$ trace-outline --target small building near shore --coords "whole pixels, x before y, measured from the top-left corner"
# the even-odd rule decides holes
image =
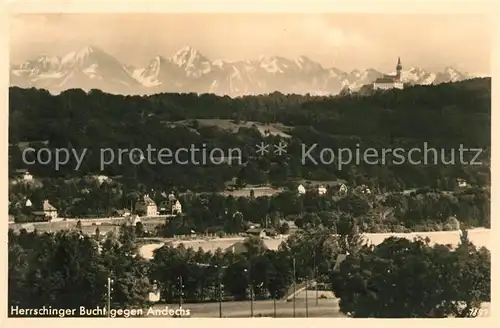
[[[301,184],[297,187],[298,194],[301,195],[305,194],[306,192],[306,191],[305,187]]]
[[[139,200],[136,204],[136,211],[146,216],[157,216],[158,214],[158,209],[156,203],[150,198],[148,194],[147,194],[143,196],[143,199]]]
[[[32,215],[36,217],[35,221],[49,221],[57,219],[58,215],[58,212],[56,208],[50,204],[48,200],[44,200],[42,204],[41,209],[36,209],[32,211]]]
[[[250,228],[246,230],[246,233],[249,235],[255,236],[261,238],[267,237],[266,236],[266,234],[265,229],[259,228]]]
[[[123,209],[114,209],[111,214],[112,216],[121,217],[129,217],[131,215],[131,211],[125,208]]]

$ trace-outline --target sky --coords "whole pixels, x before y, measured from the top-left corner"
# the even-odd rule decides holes
[[[88,45],[98,46],[124,63],[145,68],[151,58],[157,55],[170,56],[184,46],[192,46],[210,59],[240,60],[255,59],[261,56],[280,56],[291,58],[304,55],[326,67],[336,67],[343,70],[374,68],[382,71],[393,72],[399,55],[404,68],[419,67],[428,70],[443,70],[447,65],[474,74],[490,75],[490,56],[492,48],[494,20],[479,14],[273,14],[124,14],[109,13],[105,14],[23,14],[12,17],[10,24],[10,55],[12,63],[19,63],[43,54],[60,56]]]

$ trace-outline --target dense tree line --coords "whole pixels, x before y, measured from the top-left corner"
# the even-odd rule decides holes
[[[452,230],[460,222],[466,226],[489,226],[491,121],[491,79],[476,79],[461,82],[377,92],[369,96],[350,95],[327,97],[274,94],[234,98],[203,94],[161,94],[149,96],[123,96],[106,94],[100,91],[67,90],[59,95],[51,95],[45,90],[10,88],[9,103],[9,212],[19,221],[28,221],[30,212],[24,204],[29,198],[35,205],[48,198],[64,217],[108,216],[114,209],[128,208],[146,192],[159,203],[163,192],[175,191],[183,206],[184,214],[165,222],[156,232],[162,236],[196,232],[242,232],[253,222],[286,234],[292,221],[300,228],[275,251],[266,249],[260,239],[250,238],[243,243],[244,252],[195,250],[167,245],[157,250],[150,262],[139,257],[136,238],[144,233],[140,227],[122,227],[119,235],[86,237],[79,231],[48,233],[9,232],[9,305],[34,308],[44,305],[67,307],[106,305],[106,279],[111,276],[114,282],[112,300],[115,305],[142,307],[153,283],[160,285],[163,301],[177,302],[181,296],[188,302],[214,301],[223,293],[225,299],[279,298],[289,293],[294,275],[298,284],[313,280],[329,283],[340,301],[341,312],[354,317],[418,317],[473,316],[481,301],[489,301],[490,253],[484,249],[477,249],[464,238],[456,251],[442,245],[430,246],[428,242],[391,238],[376,246],[364,245],[358,233],[418,230]],[[360,150],[390,148],[422,148],[425,142],[428,147],[444,148],[448,159],[453,148],[481,148],[482,165],[434,163],[357,163],[322,165],[301,161],[302,145],[318,144],[318,148]],[[149,144],[153,148],[234,148],[242,150],[242,165],[169,165],[133,164],[126,158],[101,168],[101,149],[146,149]],[[54,155],[57,148],[88,152],[78,171],[74,159],[57,171],[53,165],[28,165],[22,161],[22,150],[28,146],[38,149],[49,147]],[[196,121],[202,119],[228,119],[235,122],[281,123],[289,127],[290,139],[260,132],[257,126],[242,127],[235,133]],[[271,185],[283,187],[286,191],[271,197],[235,197],[216,194],[227,187],[229,180],[235,189],[248,185]],[[297,183],[305,181],[344,181],[351,190],[342,196],[333,187],[322,197],[314,191],[297,196]],[[262,142],[269,144],[287,143],[287,154],[279,156],[271,152],[263,156],[258,155],[254,146]],[[17,169],[28,169],[35,177],[35,182],[16,182]],[[100,182],[94,177],[97,173],[112,177],[112,181]],[[457,178],[466,179],[468,188],[457,187]],[[317,160],[322,155],[314,150],[310,155]],[[363,187],[371,189],[371,193],[362,192]],[[423,153],[412,159],[423,159]]]
[[[139,184],[149,189],[177,187],[182,190],[204,191],[223,190],[227,181],[236,178],[240,184],[270,184],[281,185],[292,179],[325,180],[345,179],[352,184],[367,184],[390,190],[424,187],[450,188],[455,178],[464,178],[473,185],[484,186],[489,184],[490,114],[490,79],[476,79],[455,83],[442,84],[435,86],[414,86],[407,89],[376,93],[370,96],[320,97],[274,94],[233,98],[204,94],[161,94],[150,96],[123,96],[106,94],[96,90],[86,93],[81,90],[69,90],[55,96],[44,90],[10,88],[9,139],[11,143],[9,165],[11,177],[16,169],[27,168],[37,177],[75,177],[98,172],[111,176],[121,176],[120,180],[127,188],[136,189]],[[325,147],[335,149],[344,148],[365,150],[369,148],[422,148],[425,142],[430,147],[445,149],[448,161],[451,149],[478,147],[483,150],[481,157],[485,165],[441,164],[415,165],[410,163],[374,165],[367,163],[350,163],[340,168],[336,165],[316,165],[310,161],[302,163],[301,144],[318,144],[318,149]],[[133,165],[126,158],[122,164],[116,160],[101,171],[100,150],[105,148],[120,149],[138,148],[146,150],[148,144],[157,149],[163,148],[178,149],[192,144],[200,148],[205,144],[207,149],[241,148],[245,165]],[[280,137],[261,134],[256,127],[241,127],[236,134],[216,127],[199,125],[196,118],[230,119],[235,122],[252,121],[264,123],[282,123],[291,127],[286,157],[271,153],[266,156],[256,156],[254,145],[264,142],[274,144],[284,140]],[[76,161],[72,160],[57,171],[51,165],[26,165],[22,161],[19,143],[24,141],[35,148],[48,147],[40,141],[47,141],[52,149],[63,147],[77,150],[88,149],[83,165],[75,172]],[[184,119],[184,124],[172,123]],[[469,161],[473,154],[467,154]]]
[[[147,293],[150,289],[150,282],[147,276],[149,263],[137,255],[137,247],[135,243],[135,235],[124,227],[119,237],[110,235],[102,241],[79,233],[62,231],[54,234],[33,232],[29,233],[23,230],[18,234],[9,229],[8,244],[8,270],[9,306],[18,306],[25,308],[37,309],[43,306],[57,308],[78,309],[81,305],[89,308],[102,307],[106,305],[107,285],[107,280],[110,276],[114,281],[112,302],[124,306],[141,306],[145,304]]]
[[[428,241],[391,238],[376,247],[364,244],[352,219],[344,217],[335,236],[330,229],[318,228],[302,230],[289,238],[276,251],[266,249],[260,238],[249,238],[243,243],[244,251],[235,253],[218,249],[214,253],[177,246],[166,245],[154,251],[154,258],[148,263],[137,254],[135,230],[131,227],[122,227],[120,236],[89,237],[81,235],[78,231],[52,234],[20,233],[9,232],[9,304],[27,308],[37,308],[41,305],[68,308],[81,306],[106,306],[106,277],[113,277],[114,281],[111,297],[114,306],[143,307],[146,303],[146,296],[153,284],[160,287],[163,302],[176,303],[182,297],[184,302],[215,301],[222,295],[225,301],[247,299],[252,295],[256,298],[279,298],[289,294],[294,275],[298,284],[315,281],[329,283],[340,302],[340,310],[346,315],[356,317],[444,317],[450,315],[464,317],[474,316],[481,302],[490,300],[490,253],[485,248],[477,249],[468,240],[464,229],[460,246],[455,251],[443,245],[429,246]],[[339,254],[344,260],[339,262]]]
[[[189,234],[191,230],[200,233],[238,233],[246,231],[250,224],[258,223],[263,227],[272,228],[278,233],[286,233],[292,221],[299,228],[311,226],[335,227],[342,215],[348,215],[359,221],[362,232],[387,232],[457,230],[455,222],[450,222],[450,217],[470,227],[490,227],[490,190],[481,188],[457,188],[447,192],[437,189],[420,189],[410,192],[398,192],[384,193],[374,190],[371,194],[364,193],[361,187],[351,189],[345,194],[340,194],[337,186],[330,188],[326,195],[318,195],[316,188],[312,188],[302,195],[297,194],[296,185],[291,184],[290,188],[272,196],[250,197],[236,197],[215,193],[191,193],[176,195],[183,207],[183,215],[167,219],[164,225],[157,229],[158,235],[170,237],[174,235]],[[30,215],[31,207],[25,207],[26,198],[38,204],[44,199],[48,199],[59,211],[59,217],[81,218],[98,216],[103,217],[112,216],[115,209],[131,208],[145,192],[160,205],[166,198],[158,191],[152,191],[140,186],[135,190],[127,189],[121,182],[113,181],[99,183],[96,179],[88,177],[65,180],[61,178],[56,179],[42,180],[42,186],[35,186],[28,184],[10,185],[10,203],[9,211],[17,222],[25,222],[33,219]]]
[[[491,255],[485,248],[477,249],[464,237],[457,249],[453,250],[445,245],[430,246],[427,240],[412,241],[391,237],[375,247],[365,247],[341,263],[339,272],[332,272],[333,287],[340,299],[340,308],[342,312],[354,317],[414,318],[421,317],[441,318],[446,316],[469,317],[476,315],[481,302],[490,302],[491,264]]]

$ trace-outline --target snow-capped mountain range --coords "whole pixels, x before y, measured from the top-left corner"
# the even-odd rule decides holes
[[[62,57],[42,55],[19,65],[11,65],[10,82],[11,86],[44,88],[54,93],[73,88],[79,88],[84,90],[97,89],[116,94],[148,94],[164,92],[178,92],[213,93],[221,95],[238,96],[248,94],[259,94],[275,92],[318,95],[336,94],[347,88],[354,91],[358,90],[364,85],[370,84],[384,74],[374,69],[358,70],[346,72],[334,67],[326,68],[304,56],[292,59],[277,56],[238,61],[211,60],[192,47],[184,47],[169,57],[157,56],[151,59],[146,67],[139,68],[124,64],[98,47],[88,46],[78,51],[69,53]],[[474,77],[447,66],[442,72],[428,72],[419,68],[403,69],[402,75],[405,82],[417,84],[434,84],[467,79]]]

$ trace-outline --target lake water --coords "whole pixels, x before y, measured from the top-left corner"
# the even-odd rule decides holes
[[[393,236],[412,240],[417,237],[429,237],[431,244],[450,244],[456,248],[460,240],[460,231],[455,231],[424,232],[406,233],[371,233],[363,235],[366,241],[372,244],[378,244],[387,238]],[[229,248],[238,241],[244,241],[243,237],[235,237],[233,238],[221,238],[210,240],[191,240],[182,242],[187,247],[191,247],[196,250],[200,247],[206,251],[214,251],[218,248],[224,250]],[[491,250],[490,243],[490,229],[482,228],[476,228],[468,231],[469,240],[478,247],[485,247]],[[153,251],[163,245],[163,243],[157,243],[153,244],[145,245],[140,248],[141,255],[145,258],[150,260],[153,256]],[[269,249],[276,250],[281,243],[287,236],[281,238],[271,239],[264,239],[264,242]],[[173,244],[180,244],[181,242],[176,242]]]

